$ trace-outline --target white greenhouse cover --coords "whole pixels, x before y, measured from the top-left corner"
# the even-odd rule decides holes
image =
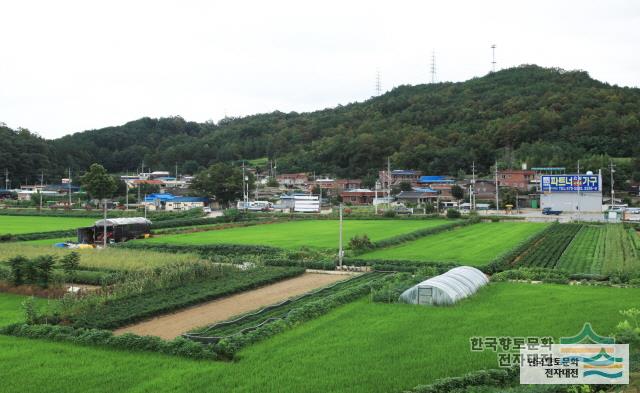
[[[415,304],[440,305],[448,305],[453,304],[460,300],[473,294],[481,287],[485,285],[489,282],[485,274],[475,268],[467,266],[460,266],[452,269],[441,275],[430,278],[404,291],[400,296],[400,300],[406,303]]]
[[[111,218],[106,220],[106,225],[122,225],[139,224],[143,224],[150,225],[151,221],[142,217],[127,217],[123,218]],[[95,222],[94,226],[104,226],[104,219]]]

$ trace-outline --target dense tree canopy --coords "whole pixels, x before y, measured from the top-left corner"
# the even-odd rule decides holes
[[[532,166],[565,166],[573,170],[578,159],[598,165],[610,157],[637,157],[640,147],[640,89],[613,86],[591,79],[586,72],[543,68],[535,66],[520,66],[462,82],[398,87],[383,95],[365,101],[309,113],[286,113],[276,112],[204,123],[189,122],[179,117],[155,119],[144,118],[119,126],[82,132],[51,141],[46,141],[26,131],[0,128],[4,142],[0,147],[0,161],[21,176],[37,175],[43,167],[62,173],[65,167],[86,168],[93,162],[99,162],[112,172],[133,171],[143,162],[154,170],[172,170],[177,161],[181,173],[194,172],[218,162],[227,162],[264,157],[277,160],[278,172],[307,171],[344,177],[363,177],[371,181],[390,155],[393,167],[420,169],[426,173],[455,175],[469,168],[474,160],[479,173],[488,173],[495,160],[499,160],[501,167],[518,167],[522,161]]]

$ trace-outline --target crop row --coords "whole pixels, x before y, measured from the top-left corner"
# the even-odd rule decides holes
[[[545,231],[544,236],[535,242],[522,254],[514,260],[517,265],[529,267],[538,267],[555,268],[560,258],[565,250],[582,227],[582,224],[562,224],[558,225],[553,225],[549,230]]]
[[[199,266],[194,264],[195,268],[183,267],[168,267],[155,269],[153,273],[142,272],[138,273],[129,273],[125,281],[109,289],[117,293],[97,294],[77,300],[77,304],[71,304],[47,317],[51,320],[70,323],[76,327],[110,329],[117,328],[147,318],[206,301],[247,290],[302,274],[305,270],[297,268],[256,268],[248,270],[241,270],[231,266]]]
[[[599,274],[602,269],[603,262],[605,258],[605,235],[606,227],[601,225],[584,225],[577,234],[560,258],[556,267],[565,271],[575,273],[584,273]]]

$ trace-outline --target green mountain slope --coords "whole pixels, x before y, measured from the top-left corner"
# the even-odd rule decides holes
[[[278,159],[278,171],[312,171],[346,177],[358,177],[372,175],[385,165],[387,156],[391,156],[394,167],[416,168],[432,174],[455,174],[475,161],[479,172],[486,172],[496,159],[514,165],[523,160],[532,165],[563,165],[573,168],[577,160],[605,154],[616,157],[630,157],[637,153],[640,146],[640,89],[613,86],[594,80],[585,72],[543,68],[536,66],[520,66],[462,82],[399,87],[383,95],[365,101],[309,113],[286,113],[276,112],[235,119],[225,119],[216,124],[188,122],[179,117],[158,119],[143,118],[120,126],[82,132],[47,142],[35,137],[33,143],[49,162],[52,171],[61,171],[66,167],[86,168],[91,162],[100,162],[112,171],[134,170],[143,161],[154,169],[173,169],[176,161],[190,169],[215,162],[268,157]],[[3,162],[24,153],[21,147],[5,149],[3,144],[0,153]],[[16,172],[38,172],[15,167]]]

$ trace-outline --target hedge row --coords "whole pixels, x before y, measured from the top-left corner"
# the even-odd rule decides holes
[[[149,351],[195,359],[207,359],[214,360],[218,358],[212,348],[180,337],[172,340],[166,340],[153,336],[137,336],[130,333],[116,336],[109,330],[75,328],[68,326],[15,324],[0,328],[0,334],[9,335],[19,337],[45,339],[68,342],[76,344],[108,347],[130,351]]]
[[[330,214],[295,213],[277,213],[251,212],[247,215],[258,217],[276,217],[294,220],[335,220],[339,218],[338,208],[334,208],[334,212]],[[387,217],[383,215],[375,215],[373,214],[365,215],[353,213],[351,214],[343,214],[343,218],[346,220],[427,220],[437,218],[442,218],[442,216],[436,213],[424,215],[397,215],[393,217]]]
[[[68,236],[75,239],[77,233],[75,229],[65,230],[43,232],[39,232],[11,235],[13,234],[4,234],[0,235],[0,242],[19,241],[37,240],[44,239],[49,239]]]
[[[319,317],[344,304],[349,303],[370,293],[373,287],[383,284],[389,276],[389,274],[378,280],[368,281],[356,286],[348,288],[315,301],[306,303],[297,308],[290,310],[285,319],[279,319],[261,326],[256,329],[244,334],[239,334],[224,338],[212,347],[221,357],[232,359],[237,352],[244,347],[271,337],[284,331],[290,329],[299,324]]]
[[[480,268],[483,272],[490,274],[496,273],[510,268],[515,260],[526,251],[532,247],[558,225],[558,223],[554,223],[543,230],[525,239],[505,253],[497,257],[490,263]]]
[[[373,243],[374,248],[383,248],[414,240],[427,236],[451,230],[456,228],[474,224],[479,222],[479,218],[475,217],[464,220],[460,220],[447,224],[441,225],[436,227],[420,229],[409,233],[400,235],[382,240]]]
[[[596,282],[600,282],[601,283],[608,280],[608,276],[589,274],[573,274],[561,270],[549,268],[537,268],[521,268],[510,270],[506,270],[492,275],[492,281],[526,280],[527,281],[540,281],[548,283],[558,283],[565,284],[571,281]]]
[[[268,259],[264,261],[264,265],[270,266],[293,267],[300,267],[305,269],[328,270],[335,270],[336,265],[336,261],[308,261],[292,260],[280,259],[270,260]]]
[[[411,389],[403,392],[406,393],[446,393],[459,390],[463,391],[471,387],[507,387],[515,383],[519,375],[519,368],[509,368],[507,369],[493,369],[474,371],[459,377],[453,377],[440,379],[429,385],[419,385]]]
[[[304,269],[296,268],[262,268],[249,271],[238,271],[238,274],[230,274],[220,278],[198,281],[172,288],[164,288],[112,300],[91,308],[80,314],[71,316],[70,321],[74,327],[113,329],[148,318],[200,303],[290,278],[304,273]]]
[[[167,244],[161,243],[136,242],[118,243],[118,247],[133,249],[141,249],[172,253],[197,253],[205,257],[211,255],[222,255],[233,256],[249,254],[254,254],[275,253],[283,251],[282,249],[270,246],[252,245],[226,244],[194,245]]]

